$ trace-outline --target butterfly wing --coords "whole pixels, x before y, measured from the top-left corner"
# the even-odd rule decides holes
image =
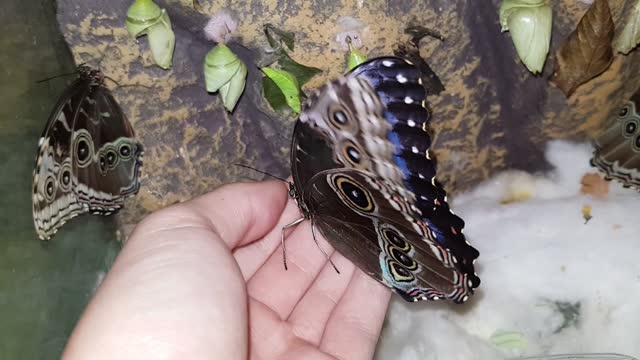
[[[392,127],[386,137],[393,146],[393,162],[401,169],[404,186],[416,195],[415,205],[422,214],[422,220],[432,228],[439,244],[450,249],[459,255],[463,266],[469,272],[473,273],[473,261],[480,255],[476,250],[468,245],[463,235],[464,221],[453,213],[448,206],[446,192],[435,178],[436,172],[435,165],[429,154],[431,139],[427,131],[431,115],[426,103],[426,93],[423,82],[423,72],[415,65],[402,58],[394,57],[380,57],[364,63],[351,71],[352,76],[368,80],[385,107],[384,117]]]
[[[136,193],[139,188],[139,176],[142,164],[143,147],[136,139],[133,129],[123,112],[107,88],[101,85],[93,87],[91,95],[85,98],[76,118],[72,139],[73,171],[74,190],[80,201],[88,206],[91,212],[98,214],[107,215],[121,208],[126,198]]]
[[[640,115],[638,112],[638,104],[640,104],[640,90],[628,101],[621,107],[617,113],[609,122],[603,133],[595,140],[595,148],[594,155],[591,161],[593,165],[603,172],[608,180],[615,179],[619,181],[626,187],[634,187],[640,191]]]
[[[458,264],[458,260],[452,252],[434,242],[430,228],[424,224],[411,208],[411,204],[402,196],[398,185],[364,171],[351,169],[336,169],[322,172],[312,178],[304,193],[314,223],[323,235],[338,251],[371,276],[391,288],[408,301],[448,299],[457,303],[465,302],[472,293],[477,277],[472,273],[466,273]]]
[[[371,274],[378,274],[375,278],[393,287],[407,299],[416,300],[447,297],[455,301],[464,301],[480,281],[474,273],[473,264],[479,253],[465,241],[461,231],[462,221],[448,210],[444,193],[433,179],[435,170],[426,155],[429,144],[417,132],[425,133],[420,126],[426,119],[419,121],[420,110],[413,114],[407,109],[404,117],[406,124],[390,121],[390,108],[400,114],[402,108],[389,100],[400,98],[406,104],[416,103],[422,92],[415,86],[417,95],[408,92],[402,98],[401,87],[392,85],[386,91],[394,96],[378,95],[369,79],[354,74],[339,80],[312,97],[296,125],[292,147],[292,173],[294,182],[302,191],[300,200],[307,209],[322,232],[336,248],[348,247],[355,248],[369,244],[369,251],[348,251],[342,248],[342,253]],[[415,250],[406,255],[421,266],[417,278],[428,278],[427,271],[449,274],[445,278],[449,287],[417,280],[409,287],[394,283],[394,278],[387,276],[390,269],[381,266],[380,258],[385,252],[375,232],[377,228],[368,223],[369,233],[358,231],[349,233],[344,229],[359,221],[393,225],[412,246]],[[337,194],[323,185],[327,180],[317,180],[330,173],[345,173],[357,170],[361,180],[368,179],[366,186],[363,181],[356,182],[375,196],[387,200],[377,201],[378,208],[386,210],[381,213],[364,215],[345,209],[342,218],[331,217]],[[451,221],[448,228],[438,229],[433,223],[434,216],[442,216],[436,221],[443,222],[449,216],[460,221]],[[425,159],[424,166],[409,162],[421,153],[420,159]],[[429,203],[426,215],[418,206],[421,200]],[[385,184],[386,192],[371,186]],[[429,190],[424,194],[419,192],[421,186]],[[456,237],[448,237],[448,233],[454,233]],[[382,100],[392,105],[387,108]],[[386,67],[390,63],[379,62]]]
[[[90,211],[106,215],[122,207],[125,198],[137,192],[139,185],[138,178],[141,165],[142,147],[135,139],[131,126],[108,90],[102,86],[102,77],[96,77],[97,72],[84,68],[80,68],[80,77],[65,90],[51,114],[39,143],[38,156],[36,160],[32,200],[34,222],[37,234],[42,240],[48,240],[71,218]],[[110,164],[107,160],[108,156],[113,154],[114,149],[118,154]],[[107,165],[100,168],[101,160]]]
[[[71,141],[73,130],[73,122],[80,104],[89,92],[90,79],[81,79],[76,80],[68,87],[58,101],[48,120],[39,142],[38,151],[33,177],[33,185],[32,204],[35,229],[39,237],[44,240],[50,239],[60,227],[70,219],[89,210],[78,201],[77,195],[72,191],[72,178]]]

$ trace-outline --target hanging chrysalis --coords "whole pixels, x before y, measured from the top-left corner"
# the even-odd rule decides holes
[[[206,88],[208,92],[214,92],[219,91],[225,108],[229,113],[233,111],[237,103],[245,88],[247,73],[247,67],[238,56],[234,54],[231,50],[224,42],[230,39],[232,33],[236,28],[236,23],[227,12],[221,12],[211,18],[204,30],[206,37],[219,43],[206,55],[204,65],[204,72]]]
[[[351,37],[347,36],[346,39],[349,49],[347,71],[351,71],[351,70],[367,60],[366,54],[355,47],[352,41]]]
[[[137,42],[137,38],[144,35],[147,35],[151,52],[155,63],[163,69],[169,69],[172,65],[172,61],[175,44],[175,37],[168,14],[151,0],[135,0],[127,11],[126,26],[131,37]]]
[[[544,0],[504,0],[499,11],[501,28],[501,32],[510,31],[512,39],[519,57],[529,71],[534,74],[541,73],[549,50],[552,26],[552,10],[550,5]]]
[[[625,25],[624,26],[622,31],[619,36],[613,44],[616,51],[620,53],[627,54],[637,46],[640,42],[640,0],[637,0],[633,7]]]
[[[206,88],[208,92],[214,92],[219,91],[225,108],[228,112],[232,112],[245,88],[247,73],[247,67],[225,44],[220,43],[211,50],[205,57],[204,70]]]
[[[265,67],[261,68],[261,69],[267,77],[271,79],[282,92],[288,106],[297,114],[301,112],[301,100],[300,87],[295,76],[288,72],[280,69]]]

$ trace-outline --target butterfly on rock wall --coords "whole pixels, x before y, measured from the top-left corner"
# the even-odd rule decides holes
[[[604,173],[607,180],[615,179],[619,181],[626,187],[634,187],[640,191],[640,91],[639,89],[616,113],[608,122],[604,131],[594,142],[595,149],[591,164]]]
[[[480,282],[473,265],[480,253],[467,242],[463,233],[464,221],[450,211],[445,192],[435,179],[435,166],[429,155],[431,140],[426,130],[430,115],[426,107],[426,95],[419,68],[406,60],[396,57],[380,57],[361,64],[345,76],[326,85],[310,97],[295,125],[291,149],[292,183],[289,194],[296,199],[303,217],[284,228],[308,218],[315,238],[316,227],[335,249],[372,277],[391,288],[408,301],[448,299],[456,303],[466,302]]]
[[[78,215],[90,212],[95,214],[108,215],[123,207],[126,198],[137,193],[143,153],[143,146],[136,140],[133,129],[120,107],[104,84],[105,76],[100,72],[82,64],[77,70],[78,77],[62,94],[51,114],[39,142],[33,180],[32,202],[34,223],[37,234],[43,240],[48,240],[69,220]]]

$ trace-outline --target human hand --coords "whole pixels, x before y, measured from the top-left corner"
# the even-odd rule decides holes
[[[168,207],[149,216],[137,226],[76,326],[63,355],[68,359],[372,359],[391,292],[369,277],[332,249],[324,239],[319,238],[320,244],[340,270],[338,275],[312,240],[309,221],[305,221],[290,232],[286,239],[288,271],[283,268],[280,235],[282,227],[301,216],[294,201],[288,201],[286,188],[281,182],[269,182],[229,185],[190,201]]]

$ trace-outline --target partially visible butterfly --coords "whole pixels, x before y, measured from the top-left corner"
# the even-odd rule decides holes
[[[335,249],[375,279],[388,286],[408,301],[448,299],[458,303],[465,302],[481,282],[474,270],[474,262],[480,253],[467,243],[462,232],[464,222],[450,211],[445,192],[435,179],[435,167],[429,156],[430,138],[426,130],[430,114],[425,106],[426,98],[420,69],[402,58],[382,57],[361,64],[344,77],[328,84],[309,98],[295,126],[291,150],[293,184],[289,194],[296,198],[304,219],[311,219],[313,232],[316,226]]]
[[[640,191],[640,90],[638,90],[617,112],[608,122],[604,131],[595,141],[595,149],[591,164],[604,173],[607,180],[615,179],[619,181],[626,187],[634,187]]]
[[[78,215],[89,212],[102,215],[109,215],[122,207],[126,198],[137,193],[139,186],[139,176],[142,164],[143,147],[135,138],[134,131],[120,107],[104,84],[104,74],[81,64],[78,68],[78,77],[62,94],[49,118],[39,142],[33,180],[32,202],[34,223],[37,234],[43,240],[48,240],[69,220]]]

